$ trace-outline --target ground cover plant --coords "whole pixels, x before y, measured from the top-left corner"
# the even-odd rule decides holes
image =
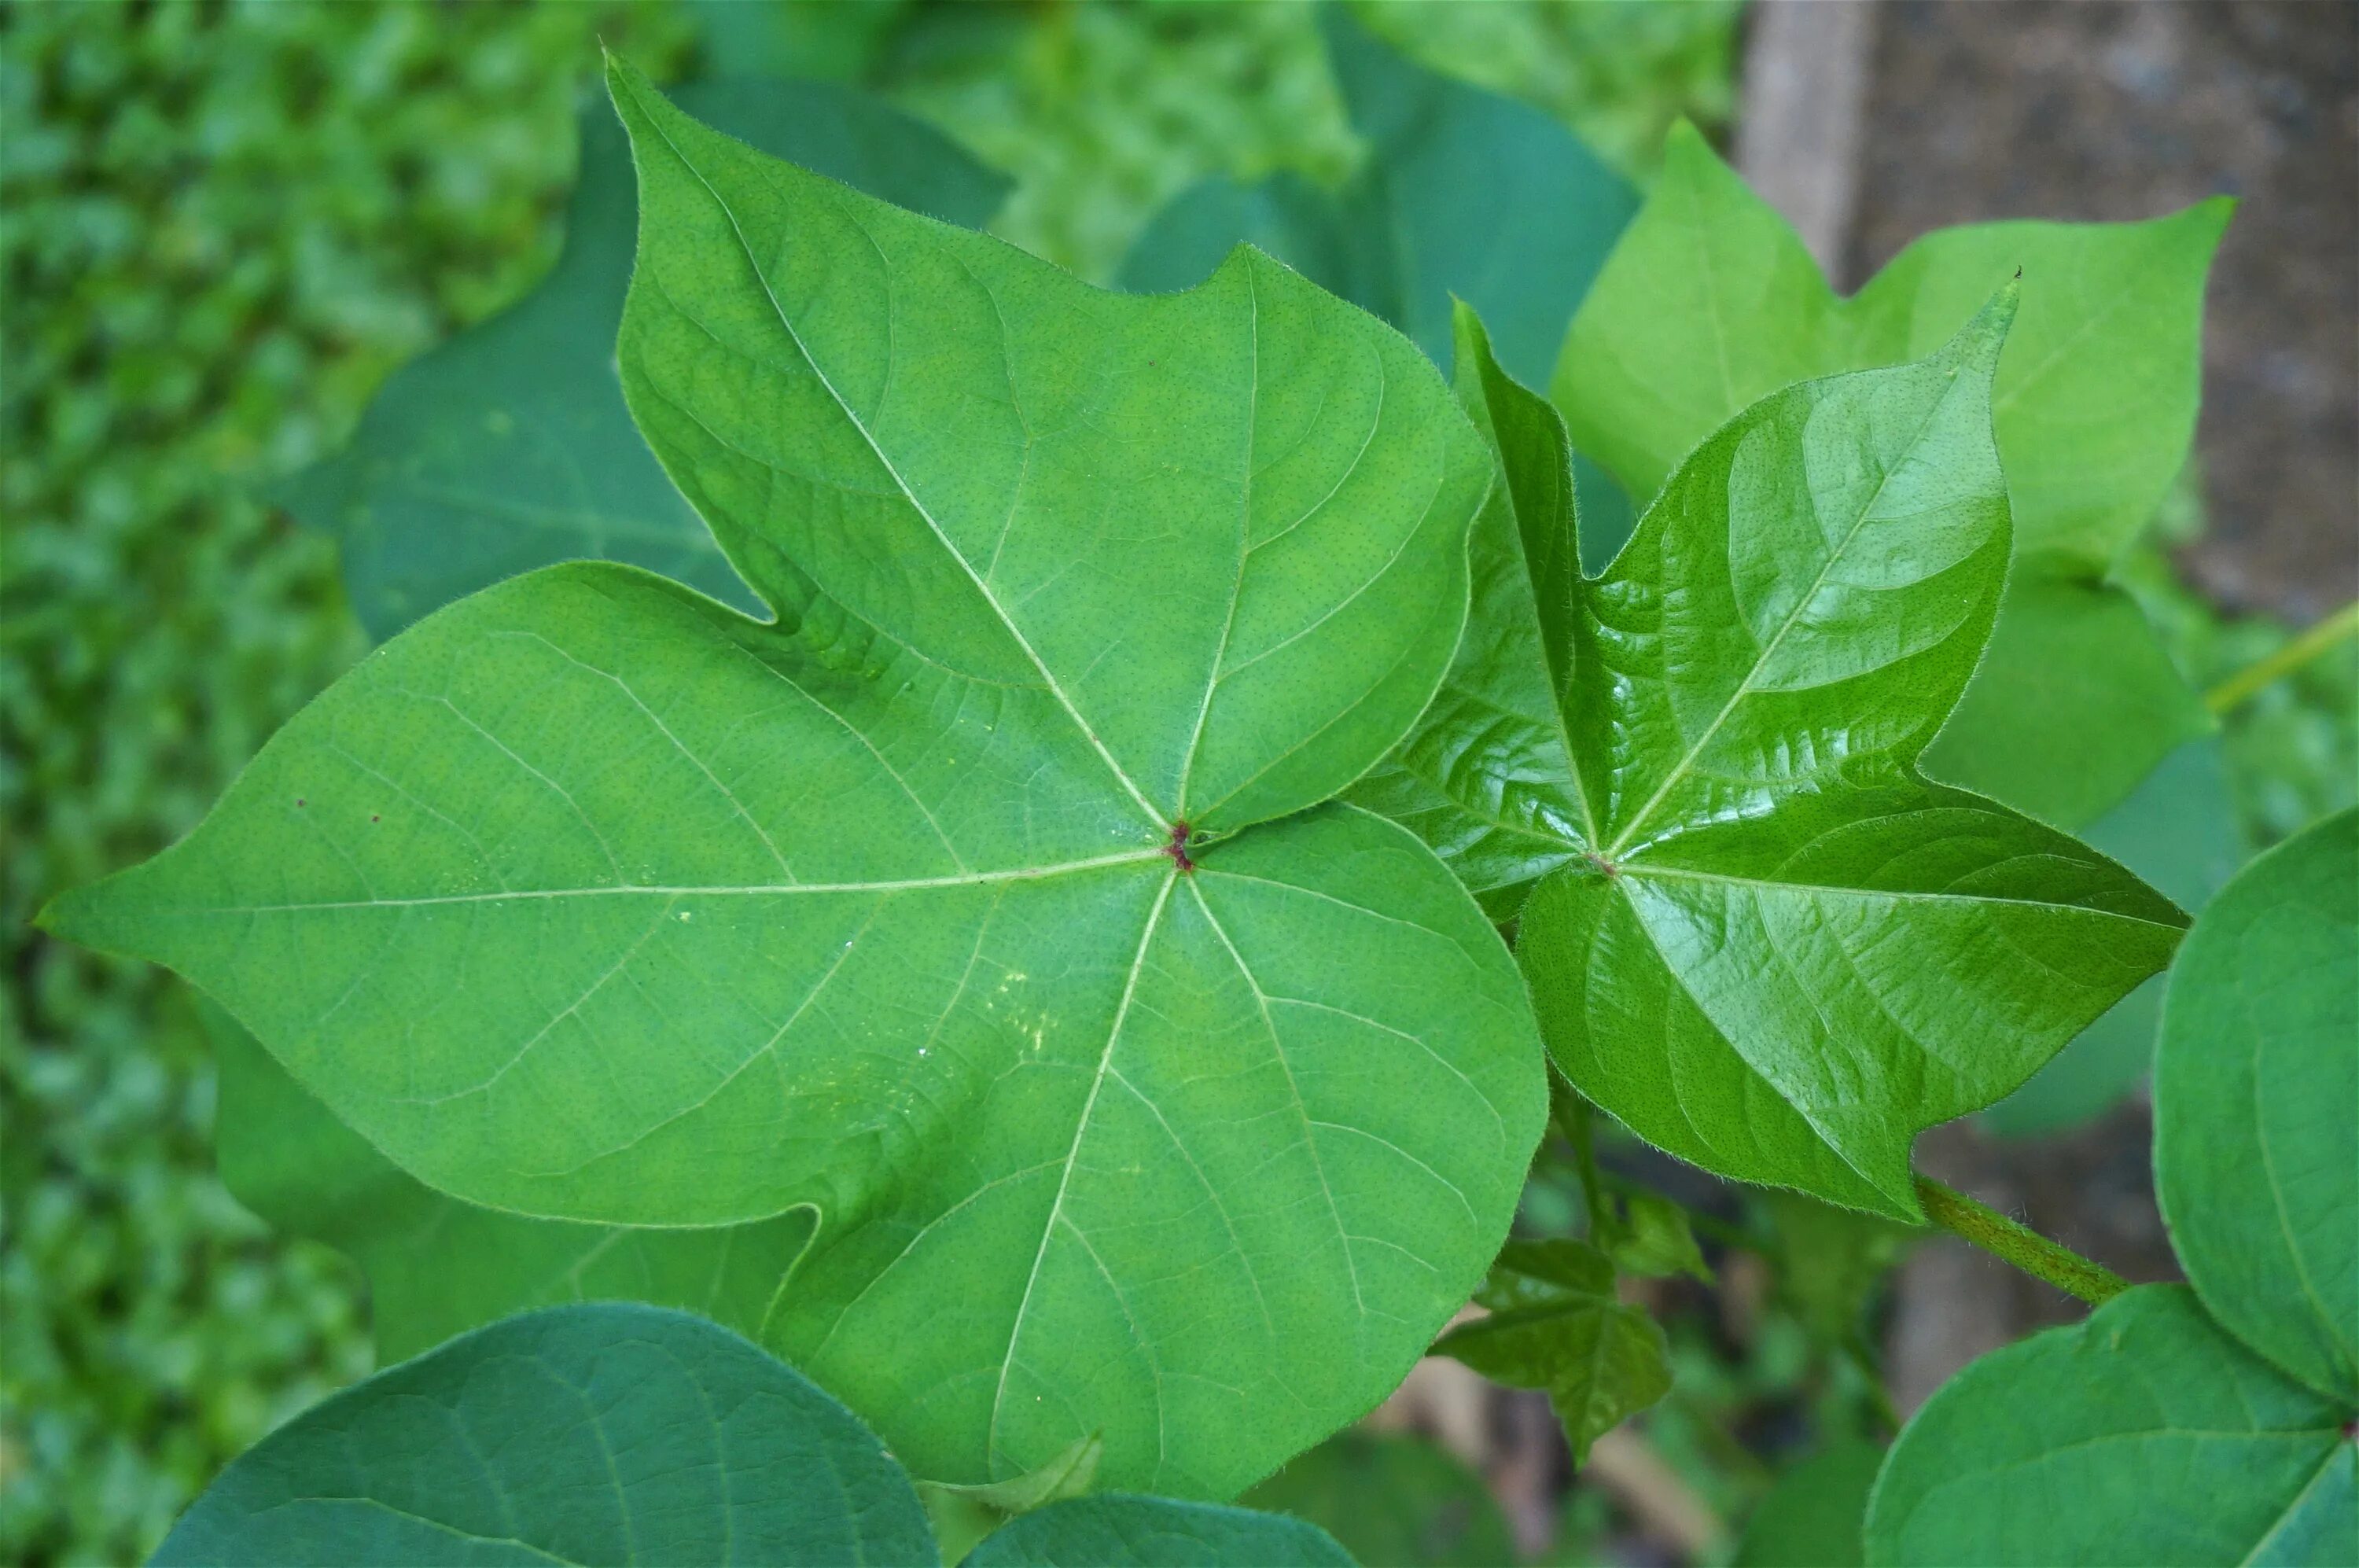
[[[560,1470],[580,1426],[541,1421],[560,1386],[614,1396],[616,1439],[662,1494],[666,1527],[770,1531],[761,1559],[834,1561],[861,1529],[862,1553],[912,1562],[1341,1561],[1334,1541],[1297,1525],[1196,1503],[1226,1500],[1371,1407],[1430,1345],[1502,1381],[1547,1390],[1576,1453],[1671,1383],[1664,1335],[1616,1277],[1708,1273],[1685,1214],[1596,1169],[1594,1107],[1702,1169],[1906,1223],[1930,1219],[2093,1301],[2120,1281],[1910,1171],[1921,1127],[1994,1105],[2169,961],[2187,916],[2060,827],[2053,802],[1998,800],[1958,788],[1924,755],[1978,671],[2026,563],[2006,425],[1996,404],[2038,288],[1993,245],[1932,308],[1923,339],[1815,363],[1724,413],[1601,551],[1584,534],[1585,469],[1565,419],[1495,357],[1476,290],[1438,339],[1405,293],[1363,299],[1408,338],[1251,250],[1180,292],[1099,292],[1017,252],[838,185],[716,134],[623,67],[613,77],[639,169],[638,265],[620,309],[619,383],[577,352],[572,376],[512,389],[462,372],[447,381],[517,421],[424,398],[442,430],[503,441],[571,402],[610,436],[617,396],[719,557],[676,525],[652,559],[576,516],[519,528],[505,502],[595,472],[612,439],[575,442],[564,466],[485,461],[403,415],[397,384],[328,519],[432,570],[387,598],[387,631],[419,618],[288,726],[186,843],[51,907],[54,930],[161,961],[223,1007],[210,1013],[230,1105],[224,1174],[258,1212],[363,1259],[375,1285],[380,1355],[420,1353],[256,1449],[167,1544],[167,1560],[412,1561],[443,1537],[595,1562],[610,1517],[504,1514],[429,1467],[478,1417]],[[2268,1259],[2235,1295],[2185,1251],[2203,1310],[2297,1381],[2276,1425],[2310,1444],[2303,1487],[2253,1468],[2244,1485],[2287,1560],[2332,1561],[2347,1530],[2349,1301],[2285,1317]],[[1975,1412],[2011,1363],[1976,1369],[1913,1426],[1838,1536],[1888,1560],[1999,1559],[2014,1541],[1941,1514],[1907,1489],[2022,1422]],[[1377,138],[1376,169],[1336,209],[1415,210],[1492,147],[1551,133],[1397,73],[1394,90],[1431,94],[1430,140]],[[676,1490],[681,1453],[864,1468],[881,1499],[846,1514]],[[2299,1128],[2311,1213],[2291,1267],[2331,1279],[2349,1124]],[[1513,304],[1518,339],[1568,343],[1621,309],[1566,283],[1561,235]],[[310,1467],[347,1462],[318,1439],[444,1399],[457,1419],[403,1429],[429,1469],[388,1477]],[[1571,1234],[1508,1238],[1536,1148],[1571,1151],[1582,1214]],[[710,1437],[667,1378],[701,1360],[776,1390]],[[2331,1002],[2350,911],[2313,887],[2301,982]],[[539,319],[612,322],[613,264],[559,273]],[[2130,375],[2192,403],[2192,356],[2172,316]],[[625,561],[727,561],[707,584],[760,619]],[[2342,1073],[2352,1030],[2313,1020],[2301,1067]],[[1644,256],[1652,207],[1573,239]],[[1313,1473],[1292,1465],[1255,1494],[1310,1512]],[[2159,757],[2183,737],[2175,708],[2134,742]],[[2092,569],[2076,586],[2098,620],[2118,592]],[[2140,484],[2187,432],[2134,447]],[[2317,1087],[2213,1086],[2303,1106]],[[296,1486],[373,1503],[277,1507]],[[553,1381],[511,1385],[514,1343]],[[2122,1295],[2082,1334],[2150,1311]],[[347,572],[384,575],[385,551],[347,553]]]

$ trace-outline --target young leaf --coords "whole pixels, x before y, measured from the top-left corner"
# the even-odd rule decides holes
[[[2079,835],[2093,847],[2114,857],[2184,909],[2199,915],[2244,859],[2223,747],[2217,737],[2206,737],[2174,751],[2122,802]],[[1983,1127],[2004,1137],[2039,1137],[2082,1124],[2117,1104],[2153,1067],[2166,976],[2157,975],[2138,986],[2080,1035],[2016,1092],[1981,1114]]]
[[[1109,1484],[1225,1497],[1388,1392],[1478,1279],[1508,1221],[1546,1111],[1543,1073],[1522,985],[1479,909],[1413,836],[1362,811],[1321,803],[1399,739],[1447,667],[1463,619],[1465,531],[1490,479],[1484,452],[1411,344],[1249,251],[1185,296],[1103,295],[996,242],[893,210],[706,130],[619,67],[613,85],[642,163],[642,246],[620,344],[625,391],[658,454],[779,619],[764,626],[646,573],[605,563],[551,567],[474,595],[390,642],[287,726],[188,842],[48,911],[64,933],[174,965],[220,998],[337,1116],[426,1183],[473,1203],[602,1225],[734,1225],[810,1206],[819,1223],[764,1338],[864,1412],[920,1475],[962,1485],[1019,1476],[1099,1432]]]
[[[2353,1412],[2282,1375],[2219,1329],[2185,1288],[2158,1284],[2119,1294],[2081,1324],[2051,1330],[1981,1358],[1939,1390],[1901,1432],[1870,1499],[1865,1536],[1867,1562],[1886,1565],[2342,1563],[2359,1561],[2359,1490],[2347,1424]]]
[[[1833,1443],[1786,1471],[1754,1510],[1738,1542],[1732,1568],[1858,1568],[1864,1563],[1863,1529],[1871,1490],[1885,1455],[1882,1449],[1863,1441],[1844,1440]]]
[[[339,1568],[443,1563],[937,1563],[935,1546],[908,1477],[850,1412],[803,1377],[725,1330],[685,1314],[636,1304],[556,1308],[506,1320],[378,1374],[297,1418],[232,1464],[181,1519],[152,1561],[161,1568],[231,1562]]]
[[[2293,1377],[2352,1407],[2359,1407],[2359,812],[2344,811],[2271,850],[2242,871],[2196,922],[2171,978],[2155,1074],[2155,1184],[2176,1250],[2197,1295],[2223,1326]]]
[[[1682,1274],[1709,1284],[1714,1276],[1701,1253],[1686,1210],[1669,1199],[1652,1192],[1636,1192],[1623,1195],[1624,1212],[1614,1237],[1606,1249],[1616,1269],[1635,1275],[1661,1278]]]
[[[1598,457],[1636,496],[1652,495],[1685,452],[1748,404],[1789,383],[1908,360],[1932,353],[2012,273],[2024,278],[2021,315],[1997,366],[1992,409],[2025,569],[1993,638],[1987,691],[1969,693],[1957,727],[1927,765],[1942,776],[2067,825],[2086,821],[2121,797],[2170,747],[2210,725],[2132,604],[2101,579],[2116,552],[2150,517],[2186,457],[2197,403],[2203,279],[2233,203],[2218,199],[2150,223],[2125,224],[1993,223],[1940,231],[1919,240],[1851,299],[1836,298],[1793,233],[1687,125],[1673,131],[1659,185],[1600,276],[1565,341],[1551,390],[1579,445]],[[2060,648],[2080,656],[2060,668]]]
[[[1350,1430],[1298,1457],[1240,1499],[1246,1507],[1294,1515],[1330,1531],[1354,1559],[1374,1568],[1388,1563],[1416,1563],[1430,1568],[1495,1568],[1516,1560],[1515,1545],[1498,1503],[1480,1476],[1448,1451],[1426,1439]]]
[[[1352,1568],[1352,1558],[1325,1532],[1300,1519],[1245,1509],[1147,1497],[1101,1496],[1067,1501],[1026,1514],[990,1535],[967,1556],[962,1568]]]
[[[749,610],[756,603],[633,427],[615,376],[612,347],[632,268],[635,201],[628,150],[614,116],[601,103],[582,114],[580,175],[567,214],[566,247],[549,276],[517,305],[443,343],[394,374],[367,412],[346,451],[291,479],[282,499],[299,519],[340,535],[347,596],[364,626],[380,640],[441,605],[508,576],[567,559],[611,559],[653,569]],[[742,80],[690,83],[679,92],[689,111],[759,147],[878,196],[954,223],[979,226],[1001,202],[1009,184],[936,131],[858,91],[818,82]]]
[[[379,1362],[404,1360],[465,1331],[530,1308],[597,1299],[628,1300],[693,1311],[749,1336],[757,1335],[779,1281],[810,1238],[815,1216],[806,1208],[738,1225],[689,1229],[650,1229],[543,1219],[470,1204],[425,1186],[340,1122],[238,1023],[209,1000],[199,1007],[219,1068],[218,1162],[223,1182],[242,1204],[282,1232],[326,1242],[351,1256],[368,1275],[370,1312]]]
[[[1805,383],[1757,402],[1689,457],[1603,579],[1580,576],[1555,415],[1496,369],[1471,320],[1461,341],[1461,397],[1488,413],[1515,519],[1486,516],[1473,545],[1486,626],[1462,650],[1434,708],[1359,797],[1399,816],[1451,860],[1496,919],[1521,907],[1516,944],[1552,1052],[1576,1087],[1645,1138],[1706,1169],[1914,1221],[1908,1152],[1917,1130],[1995,1102],[2168,958],[2186,917],[2113,862],[2002,805],[1925,780],[1914,764],[1973,671],[2006,572],[2007,517],[1986,402],[2012,298],[2005,293],[1947,349],[1921,364]]]
[[[1493,1380],[1513,1387],[1544,1389],[1564,1425],[1576,1466],[1584,1463],[1593,1440],[1661,1398],[1670,1388],[1668,1345],[1660,1326],[1642,1312],[1622,1305],[1614,1294],[1614,1265],[1603,1253],[1581,1241],[1508,1242],[1476,1301],[1491,1310],[1490,1315],[1455,1327],[1434,1345],[1434,1353],[1456,1358]]]

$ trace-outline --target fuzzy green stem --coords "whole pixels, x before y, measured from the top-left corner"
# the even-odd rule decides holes
[[[2354,602],[2296,637],[2271,654],[2223,680],[2205,693],[2205,703],[2214,715],[2224,714],[2268,686],[2309,664],[2338,644],[2359,635],[2359,600]]]
[[[2095,1307],[2128,1288],[2128,1282],[2107,1269],[2033,1231],[1966,1195],[1920,1174],[1915,1177],[1915,1191],[1927,1215],[1936,1224],[2022,1271]]]

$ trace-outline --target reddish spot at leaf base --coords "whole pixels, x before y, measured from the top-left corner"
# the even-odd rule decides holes
[[[1190,833],[1190,825],[1184,821],[1178,821],[1172,826],[1170,841],[1165,845],[1164,851],[1174,862],[1179,871],[1191,874],[1197,867],[1186,851]]]

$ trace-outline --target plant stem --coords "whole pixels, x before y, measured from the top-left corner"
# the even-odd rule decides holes
[[[2205,704],[2216,715],[2226,713],[2269,685],[2306,666],[2343,641],[2359,635],[2359,600],[2354,602],[2296,637],[2271,654],[2223,680],[2204,694]]]
[[[2129,1287],[2127,1281],[2109,1269],[2027,1228],[1964,1194],[1920,1174],[1915,1177],[1915,1191],[1928,1216],[1936,1224],[2024,1272],[2096,1307]]]

